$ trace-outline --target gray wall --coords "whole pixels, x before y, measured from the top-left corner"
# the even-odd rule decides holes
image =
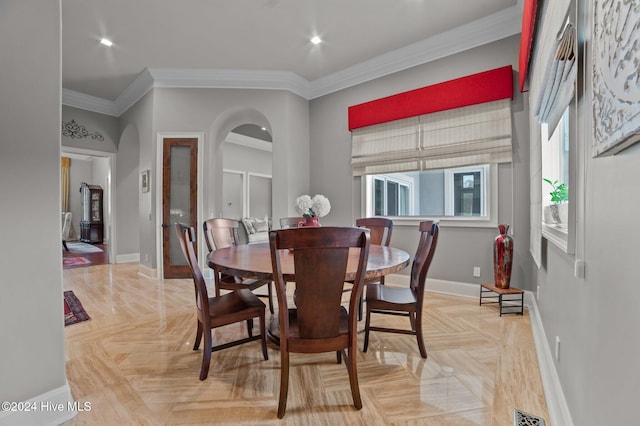
[[[0,90],[0,199],[20,208],[2,209],[3,226],[0,231],[0,268],[2,275],[0,305],[0,343],[0,401],[23,401],[65,386],[64,333],[62,281],[60,174],[61,69],[60,22],[60,0],[3,0],[0,4],[0,56],[2,60]]]
[[[140,248],[140,231],[139,198],[141,193],[139,164],[140,160],[140,147],[138,131],[136,125],[130,124],[123,129],[119,140],[115,173],[111,179],[115,179],[115,195],[116,253],[120,259],[133,260],[139,256]]]
[[[118,130],[118,118],[84,110],[68,106],[63,106],[62,111],[62,122],[66,123],[73,120],[79,125],[84,126],[89,134],[99,133],[105,140],[100,141],[89,136],[81,138],[66,136],[62,136],[62,145],[66,147],[73,147],[113,153],[117,151],[119,131]]]
[[[341,225],[353,223],[361,214],[360,205],[360,183],[354,183],[350,168],[351,138],[347,123],[347,108],[352,105],[506,65],[512,65],[516,71],[519,46],[519,35],[500,41],[352,87],[311,101],[310,111],[311,121],[311,149],[310,153],[311,193],[320,193],[328,197],[332,205],[332,211],[321,222],[328,225]],[[514,286],[526,289],[533,289],[531,274],[532,264],[528,250],[529,244],[528,226],[529,222],[528,202],[529,198],[528,135],[528,118],[521,93],[514,89],[513,112],[513,180],[511,164],[499,165],[499,203],[498,222],[510,224],[514,232],[515,245],[513,279]],[[453,281],[479,283],[493,280],[492,242],[499,231],[492,228],[456,228],[448,227],[441,230],[439,245],[430,274],[434,278]],[[412,253],[417,247],[417,228],[412,226],[395,226],[391,243]],[[481,278],[472,276],[473,266],[481,266]],[[514,70],[514,86],[518,75]]]
[[[640,162],[640,144],[611,157],[591,158],[590,149],[593,139],[591,68],[590,49],[583,49],[587,57],[585,69],[585,92],[579,97],[577,139],[585,155],[581,159],[584,163],[586,183],[581,198],[585,204],[585,220],[577,227],[583,231],[586,274],[584,280],[573,277],[575,256],[566,254],[550,243],[543,244],[542,268],[536,271],[535,285],[540,287],[540,297],[537,301],[549,346],[554,349],[556,335],[561,339],[560,360],[555,364],[574,424],[582,426],[621,425],[639,424],[636,409],[640,373],[637,358],[640,348],[638,328],[640,324],[640,289],[638,273],[633,267],[638,261],[639,253],[640,229],[636,225],[640,208],[640,194],[637,175]],[[582,17],[578,28],[584,28],[585,43],[589,46],[591,41],[591,23]],[[580,7],[587,11],[592,11],[592,1],[579,1]]]
[[[132,159],[127,166],[120,167],[119,160],[117,165],[116,186],[118,215],[116,219],[117,225],[116,231],[119,253],[126,254],[139,253],[141,265],[152,267],[155,263],[155,237],[152,241],[148,236],[153,234],[155,221],[154,212],[152,208],[154,202],[155,182],[153,167],[155,163],[155,138],[152,132],[153,110],[153,100],[154,92],[150,91],[120,117],[119,126],[123,130],[121,144],[126,140],[127,150],[135,158],[137,148],[138,161],[137,165],[138,171]],[[146,193],[140,193],[139,171],[151,169],[151,190]],[[127,207],[127,202],[131,202],[138,208]],[[126,228],[133,231],[125,235]],[[125,192],[121,193],[121,188],[127,188]],[[136,190],[133,191],[134,181]],[[126,223],[127,227],[121,226]]]

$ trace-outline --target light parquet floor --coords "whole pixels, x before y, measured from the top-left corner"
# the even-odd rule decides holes
[[[421,359],[413,336],[371,332],[369,352],[358,354],[358,368],[363,410],[353,408],[346,367],[335,363],[335,354],[292,354],[289,394],[286,417],[279,421],[276,416],[279,386],[279,352],[276,346],[269,344],[269,361],[262,360],[259,341],[213,353],[208,380],[198,380],[202,351],[192,351],[196,327],[193,283],[188,279],[154,280],[138,275],[138,264],[117,264],[64,270],[64,289],[76,292],[92,320],[65,327],[67,378],[75,401],[91,402],[91,410],[80,413],[66,425],[173,425],[196,424],[271,425],[513,425],[513,409],[517,408],[543,418],[549,422],[531,329],[529,315],[499,317],[496,306],[479,306],[477,300],[427,293],[424,324],[428,360]],[[245,324],[237,324],[214,331],[214,342],[247,333]],[[409,324],[405,317],[377,316],[376,322]],[[362,333],[359,338],[359,349],[364,341]]]

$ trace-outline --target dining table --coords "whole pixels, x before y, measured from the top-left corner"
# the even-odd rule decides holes
[[[273,280],[270,247],[268,241],[259,243],[244,244],[218,249],[213,251],[207,255],[207,264],[217,272],[244,278]],[[400,249],[388,246],[370,245],[368,260],[366,267],[365,280],[375,279],[401,270],[408,266],[410,261],[410,254]],[[293,253],[288,250],[282,250],[280,257],[284,281],[295,282]],[[351,281],[355,279],[358,260],[358,249],[350,249],[345,281]]]
[[[271,261],[271,255],[269,242],[236,245],[215,250],[207,255],[207,263],[215,272],[244,278],[273,280],[273,273]],[[388,246],[370,245],[365,275],[366,281],[381,277],[403,269],[410,264],[410,254],[400,249]],[[284,281],[295,282],[294,256],[289,249],[281,250],[280,258]],[[355,280],[358,261],[359,249],[352,248],[350,251],[345,278],[345,282]],[[277,315],[272,315],[267,334],[274,343],[279,344],[279,327]]]

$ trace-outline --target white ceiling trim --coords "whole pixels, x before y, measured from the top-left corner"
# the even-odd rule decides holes
[[[62,104],[117,117],[123,113],[153,88],[221,88],[287,90],[308,100],[329,94],[352,86],[448,56],[520,33],[523,0],[518,0],[516,5],[486,17],[410,45],[371,59],[356,65],[310,82],[292,72],[280,71],[228,69],[164,69],[158,68],[146,69],[113,101],[92,96],[62,88]]]

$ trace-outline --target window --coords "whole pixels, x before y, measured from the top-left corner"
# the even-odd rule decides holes
[[[404,174],[391,174],[387,175],[373,175],[373,203],[375,216],[408,216],[412,210],[411,201],[413,190],[413,181],[411,177]]]
[[[364,180],[365,216],[381,216],[394,217],[402,222],[403,218],[409,221],[427,217],[432,218],[442,218],[445,224],[453,224],[448,221],[455,222],[459,226],[495,226],[496,219],[490,215],[492,205],[497,206],[497,176],[497,165],[484,165],[423,171],[369,175]]]
[[[568,200],[567,196],[569,189],[569,148],[570,142],[569,107],[564,112],[557,126],[550,136],[547,124],[542,124],[541,139],[543,183],[542,199],[543,213],[543,222],[545,226],[566,234],[568,229]]]

